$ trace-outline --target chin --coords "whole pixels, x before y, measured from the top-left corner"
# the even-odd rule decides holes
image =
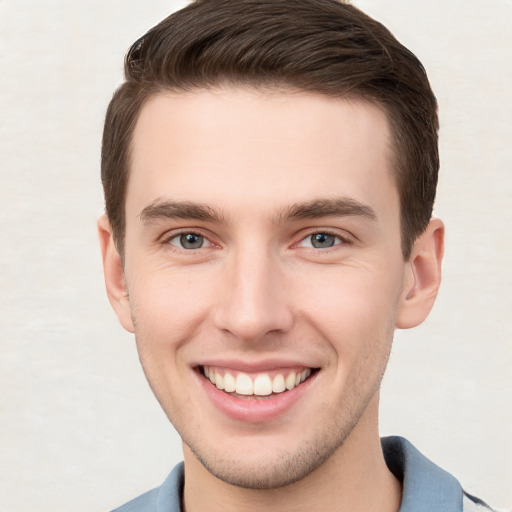
[[[253,445],[245,449],[243,453],[233,453],[229,455],[209,452],[205,453],[186,443],[195,456],[211,475],[228,484],[238,487],[257,490],[270,489],[275,489],[288,486],[307,477],[331,457],[344,442],[351,429],[347,429],[349,432],[337,431],[318,439],[302,442],[300,446],[286,450],[276,450],[275,447],[263,450],[259,440],[255,439]]]

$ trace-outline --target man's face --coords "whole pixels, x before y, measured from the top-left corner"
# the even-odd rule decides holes
[[[401,254],[398,194],[392,176],[390,139],[386,116],[376,107],[361,100],[332,99],[305,93],[240,90],[217,90],[155,96],[144,106],[135,130],[126,208],[125,279],[129,299],[123,324],[135,332],[143,369],[158,400],[184,440],[186,457],[192,451],[214,475],[228,482],[247,487],[276,487],[304,477],[333,455],[346,438],[365,443],[365,436],[376,432],[378,389],[388,358],[397,316],[406,293],[407,267]]]

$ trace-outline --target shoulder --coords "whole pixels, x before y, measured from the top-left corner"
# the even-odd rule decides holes
[[[111,512],[182,512],[181,504],[184,476],[183,463],[179,463],[171,472],[161,486],[147,492],[130,501],[118,508]]]
[[[382,439],[382,446],[385,459],[390,470],[402,483],[403,489],[402,504],[399,512],[488,512],[492,510],[482,501],[465,492],[456,478],[432,462],[415,448],[410,442],[403,438],[394,436]]]
[[[117,508],[111,512],[156,512],[156,506],[157,498],[159,493],[160,487],[159,487],[145,493],[132,500],[118,508]]]
[[[463,498],[463,512],[495,512],[491,507],[481,500],[465,492],[464,491]]]

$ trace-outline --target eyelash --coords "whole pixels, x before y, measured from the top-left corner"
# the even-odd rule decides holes
[[[347,235],[344,236],[339,233],[332,230],[327,229],[323,230],[322,229],[318,230],[318,229],[308,233],[300,239],[300,240],[296,245],[298,246],[305,241],[309,239],[315,235],[325,235],[330,237],[334,237],[338,241],[332,246],[323,248],[305,247],[316,252],[325,252],[335,247],[345,245],[349,245],[353,243],[353,240]]]
[[[325,247],[318,247],[304,246],[304,248],[317,252],[325,252],[335,247],[342,245],[349,245],[353,242],[350,237],[341,235],[337,232],[327,229],[325,230],[314,230],[301,237],[298,243],[294,244],[294,247],[300,247],[302,243],[309,239],[315,235],[323,235],[335,238],[337,242],[331,246]],[[185,235],[191,235],[203,238],[208,243],[207,247],[215,246],[219,247],[204,233],[199,230],[182,230],[166,236],[162,239],[162,244],[170,246],[175,250],[182,251],[189,253],[193,253],[206,247],[198,247],[197,249],[181,247],[176,244],[171,243],[171,241]]]
[[[165,235],[162,239],[162,244],[170,246],[173,250],[182,251],[189,253],[194,253],[198,250],[202,249],[205,247],[200,247],[196,249],[190,249],[179,246],[171,243],[171,241],[185,235],[191,235],[203,238],[205,242],[207,242],[209,246],[213,246],[217,245],[210,240],[209,236],[199,230],[181,230],[183,231],[174,232],[170,234]]]

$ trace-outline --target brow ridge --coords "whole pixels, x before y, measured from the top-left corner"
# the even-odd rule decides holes
[[[316,199],[307,202],[294,204],[288,207],[281,212],[278,218],[278,223],[283,223],[289,220],[299,220],[312,219],[324,217],[333,217],[356,216],[368,218],[370,220],[376,220],[377,216],[373,208],[354,199],[343,197],[329,198]]]
[[[291,220],[300,220],[330,217],[357,216],[376,220],[376,212],[369,206],[351,198],[339,197],[336,198],[324,198],[293,204],[283,209],[276,217],[276,224],[282,224]],[[148,223],[161,219],[189,219],[208,222],[223,222],[224,218],[208,205],[187,201],[158,200],[143,209],[139,216],[142,223]]]
[[[148,223],[156,220],[163,219],[175,220],[176,219],[188,219],[213,222],[218,222],[222,219],[212,208],[207,205],[186,201],[160,201],[158,200],[142,209],[139,218],[144,223]]]

